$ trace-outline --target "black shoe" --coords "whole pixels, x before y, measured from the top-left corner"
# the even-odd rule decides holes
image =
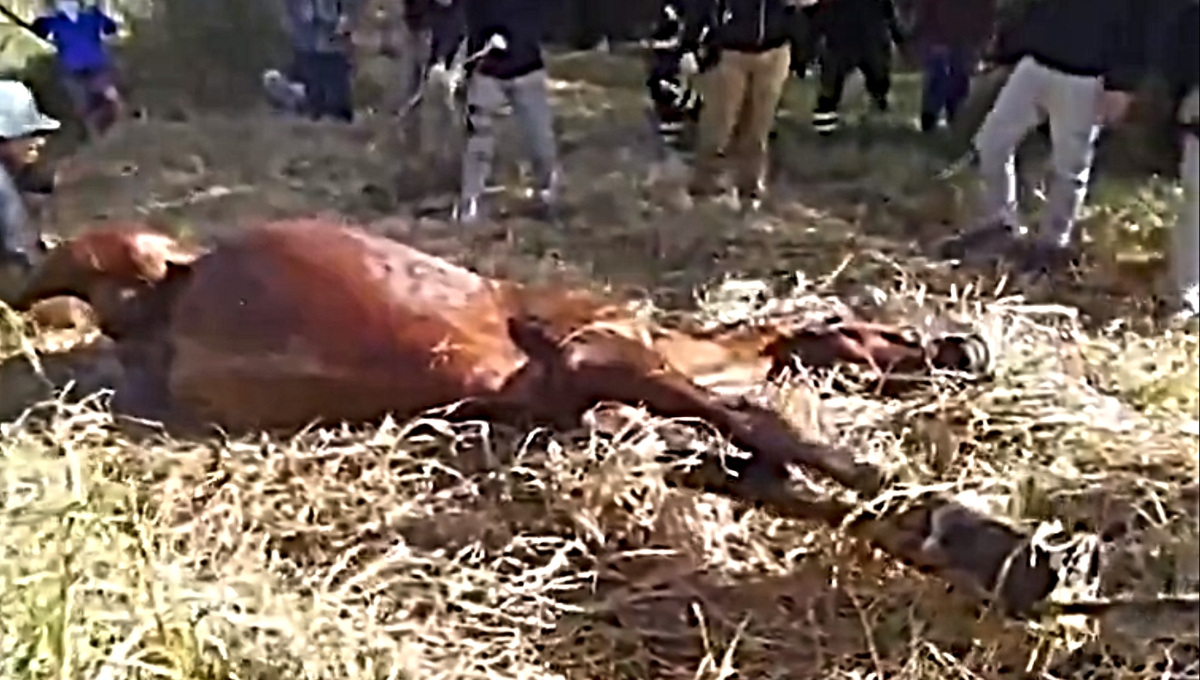
[[[1007,256],[1027,233],[1026,228],[997,222],[962,233],[943,242],[938,249],[938,254],[941,259],[963,261],[978,261]]]

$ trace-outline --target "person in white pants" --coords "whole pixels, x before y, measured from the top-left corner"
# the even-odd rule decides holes
[[[548,82],[540,41],[543,34],[546,4],[540,0],[462,0],[465,14],[467,50],[467,137],[462,163],[461,192],[455,218],[461,223],[475,222],[483,216],[481,201],[492,167],[496,143],[494,126],[505,104],[510,104],[530,155],[536,186],[534,190],[541,218],[554,219],[558,187],[557,152],[553,113],[549,97]]]
[[[1018,214],[1015,151],[1029,133],[1048,119],[1051,133],[1053,174],[1039,230],[1021,265],[1027,271],[1049,271],[1070,264],[1077,217],[1087,195],[1096,141],[1103,126],[1122,119],[1145,70],[1145,33],[1148,20],[1135,0],[1057,0],[1031,3],[999,61],[1016,65],[973,141],[983,182],[983,225],[948,243],[942,255],[959,260],[1004,250],[1016,238],[1026,235]]]

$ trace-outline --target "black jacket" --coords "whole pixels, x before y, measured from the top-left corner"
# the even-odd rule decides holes
[[[1166,0],[1167,6],[1150,39],[1150,65],[1155,74],[1165,80],[1173,95],[1180,98],[1200,85],[1200,0]]]
[[[814,7],[812,14],[813,29],[830,51],[849,56],[890,49],[893,42],[900,44],[903,39],[899,26],[896,9],[892,0],[820,0]]]
[[[544,0],[462,0],[465,15],[467,50],[467,59],[482,52],[492,34],[500,34],[507,43],[507,50],[494,52],[467,65],[468,69],[496,78],[509,79],[520,77],[544,67],[544,62],[541,43],[545,30],[546,15],[549,3]]]
[[[1074,75],[1103,77],[1105,88],[1111,90],[1134,91],[1147,71],[1147,45],[1152,19],[1145,0],[1026,0],[1011,24],[1000,33],[994,60],[1000,63],[1014,64],[1027,55],[1048,67]]]
[[[696,52],[701,47],[701,35],[708,29],[708,44],[716,50],[725,49],[744,52],[761,52],[791,44],[797,37],[801,17],[794,3],[788,0],[686,0],[682,5],[684,24],[682,47],[685,52]]]

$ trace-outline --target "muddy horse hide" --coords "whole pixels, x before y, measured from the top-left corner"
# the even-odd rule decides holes
[[[744,397],[753,385],[778,377],[797,362],[815,367],[853,362],[883,373],[978,369],[977,340],[951,335],[926,341],[885,326],[851,320],[789,329],[762,326],[691,334],[636,322],[624,306],[583,292],[532,287],[488,278],[360,228],[313,219],[253,225],[203,251],[183,246],[163,234],[132,226],[93,229],[55,248],[14,305],[19,311],[52,296],[77,296],[92,305],[103,332],[115,340],[125,377],[113,397],[112,409],[182,427],[217,425],[228,431],[296,429],[315,422],[365,422],[389,414],[402,418],[454,404],[454,415],[566,426],[602,401],[640,405],[659,417],[703,419],[751,455],[707,464],[685,475],[685,483],[752,502],[782,515],[842,525],[910,564],[937,572],[976,595],[1021,614],[1044,598],[1056,581],[1048,556],[1015,529],[949,501],[928,498],[891,513],[871,513],[837,500],[801,498],[789,482],[792,465],[822,474],[870,501],[889,483],[881,470],[831,446],[806,439],[779,414]]]

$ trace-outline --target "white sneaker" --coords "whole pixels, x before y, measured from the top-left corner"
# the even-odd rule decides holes
[[[474,224],[480,221],[482,214],[480,202],[478,198],[461,199],[455,206],[453,220],[460,224]]]

